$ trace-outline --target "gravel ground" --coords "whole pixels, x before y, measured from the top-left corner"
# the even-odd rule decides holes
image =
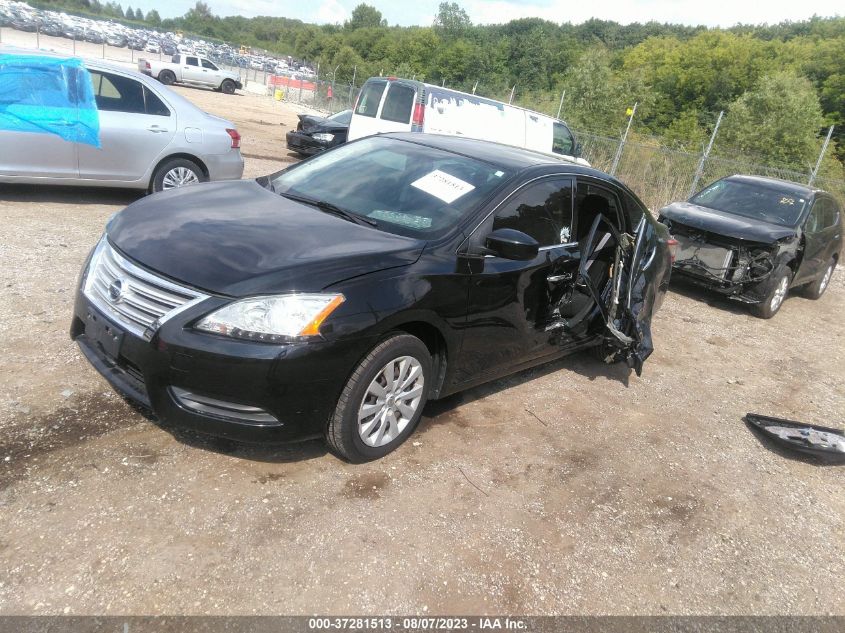
[[[818,302],[791,296],[773,321],[755,320],[736,305],[677,284],[654,322],[656,349],[641,378],[580,355],[512,376],[428,406],[418,432],[398,451],[376,463],[353,467],[336,459],[318,442],[279,447],[242,445],[163,430],[114,395],[68,339],[74,283],[88,249],[96,242],[109,215],[138,197],[137,193],[105,190],[0,186],[0,266],[5,274],[0,322],[0,614],[490,613],[583,614],[845,614],[845,505],[843,469],[787,455],[762,444],[740,420],[750,410],[841,427],[844,408],[845,271],[838,269],[828,293]],[[247,178],[276,170],[293,160],[284,149],[284,131],[296,122],[292,110],[267,98],[178,89],[202,107],[233,120],[242,134]]]

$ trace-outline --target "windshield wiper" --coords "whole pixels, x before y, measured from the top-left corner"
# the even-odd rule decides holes
[[[305,196],[287,192],[279,194],[289,199],[316,207],[322,211],[332,214],[357,224],[366,226],[377,227],[378,223],[372,219],[349,211],[327,201],[315,199]]]

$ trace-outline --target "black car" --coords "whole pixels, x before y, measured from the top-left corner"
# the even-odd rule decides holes
[[[837,264],[842,244],[841,215],[837,201],[826,192],[788,181],[752,176],[734,175],[712,183],[686,202],[676,202],[662,209],[658,220],[667,226],[679,243],[673,268],[681,276],[695,283],[747,304],[752,313],[762,318],[771,318],[780,308],[790,288],[801,287],[807,297],[818,300],[825,291]]]
[[[525,150],[475,140],[414,134],[385,134],[355,141],[260,179],[201,184],[143,198],[115,215],[84,266],[70,332],[89,361],[119,391],[153,410],[160,419],[231,438],[285,440],[324,437],[336,453],[354,462],[377,458],[395,448],[412,432],[427,401],[591,346],[607,361],[624,360],[639,373],[652,348],[650,322],[666,291],[671,265],[666,228],[656,223],[630,189],[604,173]]]
[[[344,110],[328,117],[323,117],[312,115],[298,114],[299,122],[295,131],[290,131],[286,133],[287,148],[302,155],[312,155],[346,142],[352,115],[352,110]]]

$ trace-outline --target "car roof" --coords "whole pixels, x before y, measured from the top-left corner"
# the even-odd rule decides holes
[[[798,183],[781,179],[767,177],[736,174],[723,179],[732,182],[739,182],[750,185],[755,185],[788,193],[794,194],[798,193],[806,197],[810,197],[815,193],[822,192],[822,190]]]
[[[528,168],[545,166],[558,167],[564,166],[567,172],[595,176],[619,182],[601,171],[574,163],[563,158],[559,159],[544,153],[489,141],[456,136],[405,132],[380,134],[380,136],[411,142],[462,155],[510,170],[517,171]]]

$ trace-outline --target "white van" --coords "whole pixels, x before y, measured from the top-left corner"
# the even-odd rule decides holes
[[[384,132],[408,131],[459,136],[493,141],[542,152],[588,166],[588,162],[580,157],[580,149],[567,125],[562,121],[543,114],[482,97],[416,81],[391,77],[373,77],[366,81],[357,99],[348,133],[348,141]]]

